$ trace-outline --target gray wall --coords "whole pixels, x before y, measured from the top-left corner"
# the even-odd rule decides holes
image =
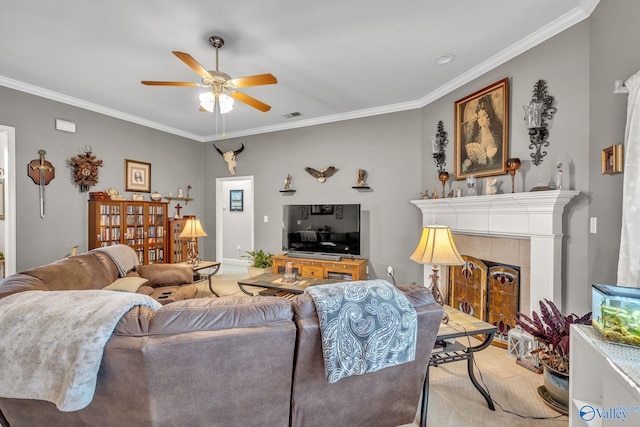
[[[86,251],[88,240],[88,193],[81,193],[72,178],[72,168],[67,164],[70,158],[84,152],[86,146],[91,147],[93,152],[105,165],[99,169],[99,183],[89,191],[100,191],[112,187],[128,196],[124,191],[124,158],[152,163],[151,180],[152,190],[167,195],[171,189],[176,196],[178,187],[194,186],[190,194],[194,199],[181,213],[200,215],[203,198],[200,155],[202,148],[201,143],[182,138],[89,111],[6,88],[0,86],[0,123],[16,128],[17,246],[17,260],[16,267],[18,271],[53,261],[69,254],[73,246],[78,245],[80,252]],[[46,157],[55,167],[55,177],[46,188],[46,216],[42,220],[39,215],[38,188],[26,174],[29,161],[38,158],[38,149],[46,150]],[[77,132],[73,134],[55,130],[56,117],[77,123]],[[172,208],[168,211],[173,215],[176,211]]]
[[[629,0],[603,0],[591,16],[590,23],[591,59],[590,64],[590,141],[589,151],[590,159],[590,216],[597,217],[598,223],[598,233],[589,235],[588,268],[590,283],[616,284],[622,209],[622,187],[624,174],[601,175],[601,150],[612,145],[623,143],[626,119],[627,95],[612,94],[614,81],[626,79],[640,70],[640,57],[637,52],[640,41],[640,33],[635,30],[640,12],[640,2]]]
[[[236,175],[241,176],[254,175],[255,219],[255,248],[276,253],[281,252],[283,204],[337,204],[360,203],[362,208],[362,256],[370,259],[369,272],[371,276],[385,276],[387,265],[394,265],[398,282],[421,280],[422,267],[408,259],[418,240],[421,221],[418,209],[408,201],[417,198],[420,188],[422,168],[419,154],[422,150],[420,112],[415,110],[405,112],[366,118],[223,141],[217,141],[216,145],[225,150],[237,148],[243,142],[246,148],[237,158]],[[216,166],[204,171],[207,203],[206,210],[207,230],[215,229],[214,190],[215,178],[228,176],[228,172]],[[305,172],[304,167],[324,168],[332,165],[340,170],[323,184]],[[350,188],[356,184],[357,174],[359,168],[367,170],[371,191],[361,191]],[[224,161],[209,143],[203,157],[207,164],[219,166]],[[280,193],[287,173],[292,175],[291,187],[296,193]],[[216,241],[205,239],[204,243],[210,251]],[[266,214],[270,219],[267,224],[261,220]]]
[[[589,67],[589,25],[584,21],[511,60],[431,104],[423,108],[423,134],[428,136],[436,134],[438,121],[442,119],[450,141],[447,150],[447,168],[451,176],[450,185],[463,187],[464,181],[453,182],[454,106],[455,101],[504,78],[509,77],[510,105],[509,157],[519,157],[523,164],[516,176],[516,191],[529,191],[541,179],[545,184],[554,176],[556,161],[560,158],[565,165],[564,188],[570,188],[583,192],[566,209],[563,282],[565,286],[563,296],[564,304],[568,309],[583,312],[590,305],[589,294],[585,291],[590,285],[584,264],[587,254],[589,171],[588,143],[589,139],[589,77],[586,71]],[[531,163],[528,132],[525,128],[523,106],[531,100],[534,85],[540,78],[547,81],[549,94],[555,97],[557,111],[549,126],[550,131],[548,153],[540,165],[536,166]],[[423,188],[440,188],[436,170],[430,151],[425,149],[423,153]],[[511,192],[511,179],[508,174],[497,179],[502,181],[502,192]],[[477,186],[481,194],[484,190],[484,179],[478,179]]]
[[[504,77],[510,77],[510,156],[529,160],[528,138],[522,119],[522,105],[529,102],[535,81],[545,79],[559,109],[551,124],[549,154],[538,168],[526,162],[518,174],[517,191],[528,191],[542,176],[551,177],[558,157],[566,163],[565,186],[582,192],[567,208],[564,258],[565,310],[583,312],[590,308],[590,285],[595,282],[615,283],[620,228],[622,175],[605,176],[600,175],[600,149],[623,142],[626,96],[611,94],[614,80],[627,78],[639,69],[640,58],[631,54],[640,42],[640,34],[632,30],[640,10],[639,1],[602,0],[591,18],[558,35],[422,109],[217,142],[222,149],[237,148],[242,141],[248,148],[238,156],[237,176],[255,176],[255,248],[276,252],[280,251],[282,203],[361,203],[363,210],[363,256],[370,258],[369,276],[385,277],[387,264],[394,266],[398,283],[422,282],[422,267],[408,259],[417,242],[421,219],[418,209],[408,202],[426,189],[440,188],[428,143],[441,119],[449,136],[447,171],[453,173],[453,102]],[[0,87],[0,123],[16,127],[18,168],[37,157],[38,148],[47,149],[47,157],[57,168],[57,177],[47,188],[48,218],[38,218],[37,188],[23,172],[18,173],[18,270],[44,263],[68,254],[73,244],[85,249],[87,238],[86,196],[73,187],[66,161],[89,145],[105,163],[97,190],[112,187],[123,190],[123,158],[152,162],[152,188],[165,194],[191,183],[193,200],[182,213],[200,215],[209,237],[200,240],[202,258],[213,259],[215,252],[215,178],[229,176],[224,161],[209,143],[203,144]],[[319,168],[335,165],[340,171],[321,185],[304,171],[305,165]],[[73,135],[55,131],[53,125],[55,117],[78,123],[78,133]],[[359,167],[368,170],[371,192],[361,192],[353,189]],[[278,193],[288,172],[292,174],[294,194]],[[598,235],[588,234],[588,216],[598,216]],[[504,176],[503,191],[510,191],[510,181]],[[261,222],[263,215],[269,215],[270,223]]]

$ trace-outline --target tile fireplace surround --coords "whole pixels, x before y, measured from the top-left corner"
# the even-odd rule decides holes
[[[547,191],[529,192],[442,199],[414,200],[410,201],[421,210],[423,215],[423,226],[436,224],[449,226],[454,234],[529,240],[529,294],[520,300],[529,302],[529,308],[521,305],[520,310],[527,313],[538,309],[537,302],[544,297],[562,307],[562,221],[564,208],[580,191],[566,190]],[[431,266],[424,265],[424,283],[430,283]]]

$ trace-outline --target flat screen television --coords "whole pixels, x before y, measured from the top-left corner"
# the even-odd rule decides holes
[[[360,255],[360,245],[361,241],[360,228],[360,214],[361,208],[359,204],[351,204],[301,205],[283,205],[283,230],[282,249],[290,253],[295,253],[349,255]]]

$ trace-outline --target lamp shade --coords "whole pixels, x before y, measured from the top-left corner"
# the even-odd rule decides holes
[[[417,263],[433,265],[460,265],[465,263],[456,247],[451,234],[450,228],[446,226],[431,225],[423,227],[422,234],[417,247],[414,252],[409,258]]]
[[[207,236],[207,233],[203,229],[199,220],[195,218],[188,218],[185,224],[181,233],[180,234],[180,238],[194,238]]]

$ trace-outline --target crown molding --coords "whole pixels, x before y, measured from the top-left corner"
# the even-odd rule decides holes
[[[203,137],[195,134],[145,119],[113,109],[72,97],[56,92],[22,82],[2,76],[0,76],[0,86],[6,87],[69,105],[98,113],[158,130],[164,132],[201,142],[204,142]]]
[[[281,124],[248,129],[227,133],[224,137],[220,135],[199,135],[99,105],[5,77],[0,75],[0,85],[24,92],[84,109],[189,139],[204,143],[218,140],[280,131],[336,122],[421,108],[446,95],[528,50],[545,41],[568,28],[588,18],[597,6],[601,0],[580,0],[578,6],[561,17],[485,61],[476,67],[451,80],[434,91],[417,100],[303,120]]]

